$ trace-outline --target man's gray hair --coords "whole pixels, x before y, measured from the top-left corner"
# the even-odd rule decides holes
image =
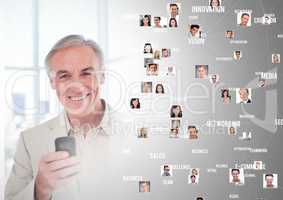
[[[51,58],[54,54],[60,50],[71,47],[76,46],[87,46],[91,48],[95,53],[97,57],[99,60],[100,70],[103,71],[104,69],[103,57],[103,53],[101,49],[97,43],[90,39],[86,39],[81,35],[68,35],[58,41],[52,48],[47,55],[45,59],[45,65],[47,68],[48,75],[50,75],[50,68],[49,63]]]

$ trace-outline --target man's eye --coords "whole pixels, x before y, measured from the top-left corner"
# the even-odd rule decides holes
[[[60,75],[59,78],[60,79],[65,79],[70,77],[70,75],[66,74],[62,74],[64,75]]]
[[[81,74],[83,75],[81,76],[89,76],[93,74],[90,72],[85,72]]]

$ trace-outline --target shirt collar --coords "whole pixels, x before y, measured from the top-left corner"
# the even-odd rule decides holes
[[[110,116],[110,109],[111,109],[109,105],[109,104],[106,103],[104,99],[101,99],[103,105],[105,109],[104,108],[104,113],[102,119],[100,123],[97,127],[92,127],[92,131],[94,129],[103,129],[106,133],[107,131],[111,126],[110,121],[111,123]],[[66,128],[68,131],[68,132],[73,129],[71,126],[66,110],[64,110],[63,115],[66,127]]]

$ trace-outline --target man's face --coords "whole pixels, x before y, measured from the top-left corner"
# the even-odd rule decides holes
[[[198,68],[198,74],[199,78],[205,78],[206,76],[206,71],[205,67],[202,66]]]
[[[249,22],[249,18],[251,18],[247,15],[243,15],[241,18],[241,25],[243,26],[247,26],[248,22]]]
[[[233,32],[231,31],[227,31],[227,38],[233,38]]]
[[[237,170],[233,170],[232,173],[233,181],[238,181],[239,179],[239,172]]]
[[[192,136],[197,136],[197,132],[196,128],[191,128],[187,131],[189,131],[189,135]]]
[[[197,33],[199,29],[197,27],[193,27],[193,29],[192,27],[190,31],[192,36],[195,36]]]
[[[248,94],[247,89],[240,89],[239,91],[240,99],[244,101],[247,101],[248,99]]]
[[[178,7],[176,5],[172,5],[171,7],[170,5],[171,15],[172,17],[176,17],[178,14]]]
[[[236,52],[235,55],[237,60],[238,60],[242,57],[241,56],[240,52]]]
[[[169,172],[170,170],[168,166],[165,166],[164,168],[164,172]]]
[[[162,56],[164,57],[168,57],[169,55],[168,49],[164,49],[163,51],[162,49]]]
[[[55,89],[60,102],[61,102],[64,107],[70,114],[82,116],[87,114],[94,109],[94,105],[95,101],[99,99],[100,83],[98,79],[100,78],[95,74],[99,69],[99,61],[94,51],[90,47],[84,46],[76,46],[60,50],[53,55],[50,60],[51,76],[51,84],[53,89]]]
[[[156,72],[156,67],[157,69],[156,65],[152,64],[150,64],[149,67],[149,72],[152,73]]]
[[[154,23],[156,27],[160,27],[160,19],[156,17],[154,19]]]
[[[268,176],[264,179],[266,179],[266,182],[267,186],[271,186],[273,183],[273,177],[272,176]]]

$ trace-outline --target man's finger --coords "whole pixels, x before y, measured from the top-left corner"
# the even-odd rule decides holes
[[[55,177],[59,178],[57,179],[61,179],[70,178],[68,177],[73,176],[80,172],[80,167],[79,165],[75,165],[67,168],[65,168],[58,170],[54,173]]]
[[[46,154],[43,158],[44,161],[48,163],[51,162],[59,160],[61,160],[65,159],[69,157],[69,153],[64,151],[59,151],[57,152],[53,152]]]
[[[76,165],[78,165],[80,162],[78,158],[76,157],[71,157],[69,158],[55,161],[48,164],[48,168],[50,171],[54,171],[69,167]]]

